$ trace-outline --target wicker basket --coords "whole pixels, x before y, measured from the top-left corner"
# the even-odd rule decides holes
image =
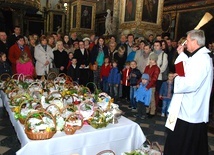
[[[64,131],[67,135],[71,135],[75,133],[76,131],[73,127],[69,126],[71,127],[66,126],[64,127]]]
[[[37,91],[41,91],[42,92],[43,91],[42,84],[38,82],[35,82],[31,83],[28,87],[28,91],[30,92]]]
[[[106,121],[106,118],[103,111],[99,109],[96,109],[93,115],[89,120],[88,118],[88,123],[93,127],[96,129],[105,127],[110,123]]]
[[[106,154],[111,155],[115,155],[115,153],[111,150],[104,150],[100,152],[95,155],[105,155]]]
[[[54,72],[49,72],[47,76],[47,80],[54,80],[57,76],[58,75]]]
[[[32,103],[26,102],[28,101],[24,101],[19,105],[18,112],[17,113],[21,114],[21,110],[23,109],[23,106],[27,106],[28,103],[30,104]],[[24,117],[19,117],[18,119],[21,124],[24,124],[27,117],[28,116]]]
[[[11,79],[11,75],[7,73],[4,73],[0,75],[0,79],[1,81],[5,81]]]
[[[67,118],[65,122],[73,121],[72,122],[80,121],[82,123],[79,125],[70,125],[73,129],[78,130],[80,130],[82,128],[83,124],[83,116],[79,113],[74,113],[70,114]],[[66,123],[65,124],[64,129],[68,127]]]
[[[26,130],[25,128],[25,132],[29,139],[34,140],[43,140],[52,138],[53,136],[56,132],[52,131],[53,132],[49,132],[43,131],[45,132],[34,133],[30,130]]]
[[[55,104],[51,104],[44,110],[47,111],[49,113],[50,113],[54,116],[62,114],[61,113],[61,111],[59,107]],[[53,112],[49,110],[51,107],[55,107],[57,110],[57,111],[54,115]]]
[[[49,113],[44,111],[39,111],[32,113],[29,115],[28,116],[26,119],[24,126],[25,126],[25,132],[28,138],[32,140],[43,140],[52,138],[53,136],[56,132],[56,121],[54,117]],[[33,117],[34,117],[34,114],[38,114],[38,115],[41,120],[43,116],[47,116],[51,118],[53,120],[54,124],[54,130],[48,131],[44,130],[46,131],[34,132],[30,129],[28,127],[28,120]]]

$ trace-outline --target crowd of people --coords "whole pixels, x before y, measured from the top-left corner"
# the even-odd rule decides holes
[[[85,38],[79,39],[76,32],[73,32],[69,35],[64,35],[52,33],[51,35],[43,35],[39,36],[35,34],[26,37],[21,35],[21,30],[19,26],[15,26],[13,35],[7,37],[5,31],[0,31],[0,74],[7,73],[11,75],[16,74],[22,74],[40,79],[43,76],[47,76],[52,68],[57,68],[59,72],[66,74],[79,84],[86,86],[89,82],[93,82],[97,88],[109,94],[117,102],[119,98],[125,99],[130,102],[129,109],[138,111],[134,117],[142,119],[156,115],[159,104],[162,103],[161,117],[168,116],[168,111],[169,105],[175,101],[173,100],[174,94],[183,94],[181,104],[181,109],[178,118],[178,122],[176,132],[169,134],[165,148],[167,154],[173,154],[175,149],[179,144],[172,145],[171,141],[179,135],[181,128],[187,126],[192,128],[192,124],[198,123],[198,128],[205,126],[200,122],[207,123],[208,107],[208,97],[204,93],[209,90],[210,92],[213,78],[211,71],[212,65],[207,53],[214,50],[214,42],[210,47],[210,51],[206,49],[205,44],[204,35],[200,30],[196,30],[189,32],[187,38],[183,38],[177,42],[173,41],[167,36],[158,35],[155,37],[151,34],[148,39],[139,38],[131,34],[120,36],[119,41],[112,35],[108,40],[101,36],[96,38],[95,34]],[[182,77],[175,73],[175,61],[181,58],[189,64],[185,69],[185,77]],[[203,68],[196,62],[202,58],[205,62]],[[201,131],[200,129],[192,129],[187,132],[195,131],[195,135]],[[204,151],[207,144],[205,135],[204,140],[200,144],[204,143]],[[202,99],[206,100],[206,106],[202,108]],[[200,101],[199,106],[194,107],[195,102]],[[187,39],[186,46],[180,44]],[[179,142],[184,142],[183,138],[179,137]],[[189,137],[189,141],[194,140],[194,137]],[[199,100],[192,101],[195,96]],[[197,118],[198,110],[201,118]],[[207,89],[202,86],[207,84]],[[203,99],[199,94],[204,94]],[[183,130],[181,134],[187,134]],[[193,69],[194,65],[199,67]],[[184,101],[187,105],[183,105]]]
[[[94,82],[98,89],[110,94],[114,99],[116,103],[120,97],[130,101],[130,109],[136,110],[137,106],[135,95],[136,90],[139,86],[143,73],[149,74],[150,78],[147,89],[152,89],[151,103],[147,110],[147,112],[151,117],[155,115],[157,107],[159,103],[159,99],[162,98],[159,93],[162,83],[167,80],[167,76],[163,78],[163,74],[175,73],[174,62],[177,56],[176,47],[177,46],[170,38],[166,37],[162,38],[161,35],[157,35],[155,39],[153,35],[149,36],[148,40],[136,37],[132,34],[125,35],[121,34],[119,41],[117,41],[115,36],[111,36],[108,40],[102,37],[97,37],[93,34],[89,37],[79,39],[76,32],[73,32],[69,35],[63,35],[53,33],[49,35],[41,35],[33,34],[26,37],[21,35],[21,30],[19,26],[15,26],[13,34],[9,36],[3,31],[0,32],[0,38],[1,66],[0,74],[7,73],[11,75],[16,74],[22,74],[40,79],[43,76],[47,76],[53,68],[57,68],[59,73],[64,73],[70,76],[75,81],[82,85],[86,85],[90,82]],[[166,111],[162,115],[163,116],[167,115]]]

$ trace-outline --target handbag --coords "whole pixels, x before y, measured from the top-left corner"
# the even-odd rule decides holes
[[[168,78],[168,74],[169,70],[168,65],[167,67],[163,73],[162,74],[162,80],[167,80]],[[160,69],[163,64],[163,61],[164,51],[162,54],[162,62],[160,66]]]
[[[52,72],[54,72],[57,76],[59,73],[59,68],[56,67],[55,63],[53,63],[53,67],[51,68],[49,68],[49,73]]]
[[[97,70],[98,66],[97,62],[93,63],[95,64],[90,63],[89,66],[90,70],[95,71]]]

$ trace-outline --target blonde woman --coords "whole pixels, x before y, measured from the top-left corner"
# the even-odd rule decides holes
[[[66,73],[67,71],[68,59],[68,55],[64,47],[63,46],[63,42],[61,41],[57,41],[55,49],[57,49],[53,51],[54,57],[54,61],[56,68],[59,68],[59,73]]]

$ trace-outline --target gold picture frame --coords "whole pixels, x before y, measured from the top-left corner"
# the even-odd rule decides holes
[[[95,26],[95,21],[96,7],[96,3],[86,2],[88,1],[81,1],[79,0],[71,4],[71,27],[72,29],[90,31],[94,30]]]
[[[46,25],[48,25],[47,32],[51,33],[56,32],[54,33],[59,32],[64,32],[65,24],[65,13],[60,11],[53,10],[49,10],[48,15],[48,23],[50,23]]]
[[[157,24],[158,14],[159,11],[157,10],[159,10],[160,0],[143,0],[142,16],[141,20],[145,22],[147,22]]]

